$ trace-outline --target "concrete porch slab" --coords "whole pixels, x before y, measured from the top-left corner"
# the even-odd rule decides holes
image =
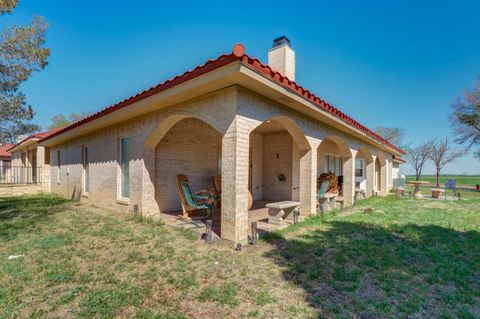
[[[251,222],[257,222],[257,228],[260,236],[263,236],[269,232],[287,227],[293,223],[293,217],[289,216],[285,221],[284,225],[274,225],[268,223],[268,209],[264,206],[273,201],[267,201],[261,200],[259,201],[254,201],[251,210],[249,211],[248,228],[248,233],[251,237]],[[199,220],[182,219],[178,218],[182,215],[182,211],[175,211],[171,212],[161,213],[161,219],[167,224],[176,227],[180,227],[184,229],[189,229],[196,232],[200,235],[206,232],[206,226],[204,222]],[[214,241],[222,241],[220,234],[221,234],[220,221],[221,212],[217,211],[214,217],[212,229],[213,230],[212,235]],[[303,220],[302,216],[300,216],[299,220]]]

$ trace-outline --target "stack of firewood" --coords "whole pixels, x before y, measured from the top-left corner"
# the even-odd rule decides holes
[[[325,180],[329,181],[329,186],[327,190],[327,193],[339,193],[338,177],[335,174],[331,173],[322,173],[317,179],[317,191],[320,187],[321,183]]]

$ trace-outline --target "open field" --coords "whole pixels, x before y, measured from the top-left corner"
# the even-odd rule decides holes
[[[159,222],[115,214],[85,205],[68,202],[57,197],[44,195],[30,197],[0,198],[0,318],[9,318],[193,318],[476,318],[480,317],[480,199],[448,202],[374,197],[363,201],[341,213],[330,213],[309,218],[299,224],[270,235],[256,246],[245,247],[241,252],[233,251],[230,244],[218,243],[207,245],[198,239],[199,234],[173,228]],[[25,256],[9,261],[6,257],[20,254]],[[363,213],[366,207],[373,208],[373,213]]]
[[[440,178],[440,182],[443,186],[444,185],[445,181],[449,179],[456,179],[457,185],[458,186],[475,186],[476,184],[480,184],[480,176],[478,175],[441,175]],[[433,175],[422,175],[420,179],[420,180],[425,181],[427,181],[433,184],[437,183],[436,182],[436,177]],[[413,175],[406,175],[406,177],[407,181],[414,180],[415,180],[415,176]]]

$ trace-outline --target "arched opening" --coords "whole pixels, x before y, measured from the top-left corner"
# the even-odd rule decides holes
[[[337,177],[339,189],[338,190],[340,196],[342,196],[344,192],[345,178],[344,180],[345,164],[351,157],[351,152],[346,142],[341,138],[337,136],[329,136],[322,141],[318,147],[317,152],[317,177],[324,173],[329,173],[333,174]]]
[[[156,210],[168,217],[185,217],[185,213],[182,209],[182,195],[177,187],[177,176],[181,174],[186,176],[193,192],[205,190],[213,193],[213,176],[221,175],[221,159],[222,135],[213,127],[199,119],[186,116],[175,116],[164,121],[155,130],[147,140],[144,146],[146,158],[151,158],[145,165],[152,183]],[[220,215],[218,211],[213,220],[214,231],[220,234]],[[188,212],[188,216],[192,218],[204,214],[203,210]]]
[[[363,146],[358,149],[358,150],[355,156],[355,185],[356,189],[360,190],[364,195],[369,196],[372,194],[373,188],[373,157],[370,151],[367,147]]]
[[[270,202],[289,201],[301,201],[302,158],[310,151],[311,147],[302,131],[292,119],[282,116],[277,116],[269,119],[256,127],[250,132],[249,140],[249,169],[248,188],[251,198],[251,205],[249,205],[249,217],[250,221],[259,220],[266,217],[265,205]]]

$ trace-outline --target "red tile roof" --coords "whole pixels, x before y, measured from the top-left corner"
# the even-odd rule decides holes
[[[48,131],[40,132],[31,134],[31,135],[19,142],[14,145],[10,145],[10,146],[7,150],[9,151],[16,147],[17,146],[31,139],[37,139],[39,140],[44,139],[49,137],[55,133],[63,129],[64,128],[56,128],[58,129],[53,129]]]
[[[290,80],[286,77],[275,71],[269,66],[260,62],[260,61],[245,54],[245,49],[240,43],[234,46],[232,53],[222,55],[216,59],[210,60],[204,64],[164,82],[150,88],[142,92],[121,101],[87,117],[43,138],[42,141],[54,137],[93,120],[123,108],[134,103],[192,79],[221,67],[229,64],[235,61],[240,61],[245,65],[266,76],[316,105],[320,109],[326,111],[350,125],[362,131],[371,137],[387,145],[400,153],[404,154],[405,152],[396,146],[390,143],[377,134],[372,131],[327,102],[301,86]]]
[[[11,148],[14,145],[12,144],[4,144],[0,146],[0,157],[11,157],[11,152],[10,154],[7,150]]]
[[[29,138],[35,138],[42,139],[48,137],[53,134],[59,131],[64,128],[56,128],[58,129],[54,129],[42,132],[32,134]]]

